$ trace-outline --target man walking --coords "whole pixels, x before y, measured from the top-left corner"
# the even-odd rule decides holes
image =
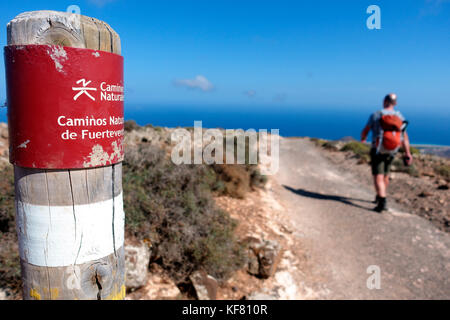
[[[382,110],[376,112],[371,115],[366,126],[363,130],[361,136],[361,141],[365,143],[369,132],[372,131],[372,146],[370,154],[371,158],[371,165],[376,193],[376,201],[377,205],[374,210],[381,213],[382,211],[387,210],[387,203],[386,198],[387,192],[387,188],[389,184],[389,175],[393,159],[402,145],[405,151],[404,161],[406,165],[412,165],[412,156],[410,150],[409,138],[406,132],[407,123],[401,113],[393,108],[397,105],[397,95],[392,93],[385,97]]]

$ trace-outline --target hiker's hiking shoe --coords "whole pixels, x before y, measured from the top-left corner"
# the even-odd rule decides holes
[[[374,204],[378,204],[379,200],[380,200],[380,196],[377,195],[374,201],[371,202]]]
[[[383,198],[379,197],[377,206],[373,210],[379,213],[384,212],[382,211],[387,211],[387,203],[386,198]]]

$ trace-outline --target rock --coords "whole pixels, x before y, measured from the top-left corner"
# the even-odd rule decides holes
[[[327,141],[323,146],[325,149],[333,151],[340,151],[343,147],[345,144],[344,142],[340,141],[336,140],[338,141]]]
[[[199,300],[216,300],[217,298],[218,283],[216,279],[208,274],[204,271],[196,271],[189,277],[194,287],[196,293]]]
[[[418,195],[419,197],[424,198],[432,196],[433,194],[429,192],[425,191],[424,191]]]
[[[274,293],[273,294],[269,294],[258,292],[257,292],[250,294],[247,298],[247,300],[257,300],[261,301],[274,300],[278,300],[278,296]]]
[[[146,243],[135,240],[127,240],[125,244],[125,256],[126,278],[126,285],[127,289],[137,289],[145,285],[147,281],[148,273],[148,268],[150,257],[151,252],[149,247]]]
[[[278,265],[278,264],[281,259],[281,247],[278,242],[274,241],[265,241],[263,247],[259,250],[258,257],[260,265],[260,276],[264,278],[268,278],[274,274]]]
[[[5,123],[0,123],[0,138],[7,140],[9,136],[8,131],[8,125]]]
[[[178,287],[170,278],[163,269],[159,265],[153,264],[150,272],[148,275],[148,280],[145,286],[138,290],[128,295],[126,299],[135,300],[174,300],[179,299],[182,295]]]
[[[256,251],[255,253],[255,248],[260,248],[258,247],[262,246],[262,242],[259,238],[249,237],[244,240],[247,248],[247,272],[252,275],[257,276],[259,276],[259,261]]]
[[[360,158],[357,162],[358,165],[367,164],[368,162],[366,158]]]
[[[436,176],[436,175],[433,171],[429,170],[421,172],[422,176],[427,176],[432,178]]]
[[[251,237],[247,238],[246,242],[248,246],[248,267],[247,271],[251,274],[266,279],[272,276],[275,272],[282,255],[281,247],[277,241],[265,240],[260,240],[256,238]]]
[[[0,301],[7,300],[8,300],[6,292],[1,289],[0,290]]]
[[[2,146],[1,140],[0,142],[0,157],[5,157],[5,159],[8,155],[8,149],[6,147]]]
[[[277,294],[281,300],[297,300],[299,297],[298,288],[296,282],[294,278],[290,272],[286,270],[280,271],[276,273],[274,277],[276,282]]]
[[[257,256],[253,251],[252,249],[248,249],[248,253],[247,262],[248,263],[247,268],[248,273],[255,276],[258,276],[260,272],[259,269],[259,261]]]

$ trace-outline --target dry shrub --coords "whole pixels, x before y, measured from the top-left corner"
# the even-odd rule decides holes
[[[214,164],[212,167],[216,174],[216,186],[213,190],[218,192],[220,194],[236,198],[243,199],[247,193],[258,188],[264,187],[267,181],[267,176],[263,176],[260,172],[257,165],[253,164],[250,164],[250,149],[257,150],[257,146],[251,146],[249,137],[246,136],[243,140],[245,144],[244,148],[245,164]],[[237,160],[238,146],[238,138],[234,137],[234,159]],[[224,154],[223,163],[227,162],[225,149]],[[224,146],[226,146],[226,138],[224,138]]]
[[[225,279],[234,271],[243,265],[243,256],[242,251],[233,234],[236,225],[229,215],[215,206],[211,190],[216,187],[217,178],[212,168],[204,165],[174,165],[159,148],[147,144],[127,149],[124,165],[124,171],[123,182],[127,232],[139,238],[150,240],[153,246],[152,259],[165,268],[176,282],[183,282],[194,270],[203,269],[218,279]]]
[[[222,181],[224,186],[222,190],[222,194],[237,198],[243,199],[245,196],[245,194],[251,190],[250,185],[250,176],[244,165],[214,165],[214,169],[217,174],[219,181]]]
[[[450,179],[450,165],[442,164],[434,167],[434,171],[439,175],[448,180]]]
[[[220,187],[215,189],[221,194],[240,199],[243,199],[248,192],[264,186],[267,181],[267,177],[262,175],[261,174],[256,166],[252,165],[212,165],[217,175],[217,183]]]
[[[140,129],[140,126],[133,120],[126,120],[124,124],[124,130],[127,132],[129,132]]]
[[[19,293],[21,287],[20,264],[18,245],[15,227],[14,194],[14,184],[13,171],[11,166],[7,166],[0,171],[1,178],[0,181],[0,262],[0,287],[9,291],[14,295]]]
[[[346,144],[342,147],[341,151],[351,151],[356,155],[361,158],[369,156],[371,147],[370,146],[360,142],[354,141],[353,141]]]

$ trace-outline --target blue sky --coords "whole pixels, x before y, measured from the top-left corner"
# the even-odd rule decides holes
[[[447,113],[450,106],[450,0],[368,1],[266,1],[200,0],[167,1],[94,0],[78,1],[22,1],[2,1],[0,5],[0,23],[4,26],[19,13],[32,10],[47,9],[65,11],[68,6],[74,4],[81,8],[81,13],[106,21],[120,34],[125,58],[126,99],[129,104],[224,106],[253,109],[263,107],[298,108],[304,107],[371,108],[379,106],[382,98],[388,91],[398,92],[400,105],[413,109]],[[368,15],[365,8],[376,3],[381,9],[381,30],[370,30],[365,26]],[[0,100],[5,101],[5,82],[0,77]],[[0,35],[0,45],[6,45],[6,32],[4,28]],[[2,64],[0,72],[4,74]]]

